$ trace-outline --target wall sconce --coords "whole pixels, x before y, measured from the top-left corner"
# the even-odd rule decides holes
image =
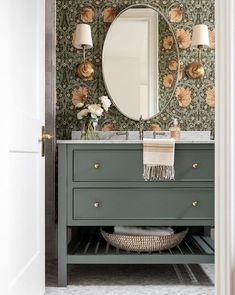
[[[86,80],[93,80],[94,68],[93,64],[87,61],[86,60],[86,49],[91,49],[93,46],[91,31],[91,29],[90,25],[86,24],[77,24],[75,34],[73,40],[73,46],[78,49],[82,49],[83,51],[83,63],[78,66],[78,75],[81,79]]]
[[[198,24],[193,27],[193,33],[192,38],[191,49],[195,49],[199,52],[198,53],[197,61],[192,63],[188,65],[186,69],[186,73],[188,77],[194,79],[198,79],[204,76],[205,71],[201,61],[201,52],[203,48],[208,48],[209,46],[209,36],[208,29],[207,25],[203,24]]]

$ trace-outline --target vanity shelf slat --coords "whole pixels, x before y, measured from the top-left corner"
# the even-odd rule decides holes
[[[204,236],[203,239],[209,246],[210,248],[214,249],[215,248],[214,243],[214,241],[208,237],[206,236]]]
[[[192,236],[192,238],[194,241],[199,247],[201,249],[206,253],[209,254],[214,254],[214,249],[213,249],[210,247],[208,245],[204,240],[203,237],[196,236]]]
[[[214,249],[208,250],[209,246],[204,241],[204,236],[189,236],[179,245],[171,249],[162,251],[144,252],[139,253],[135,252],[125,251],[112,246],[108,243],[98,237],[94,238],[86,237],[84,241],[79,245],[84,246],[79,248],[77,252],[70,252],[71,245],[68,248],[68,264],[74,264],[78,263],[85,264],[106,264],[126,264],[130,263],[139,264],[145,263],[152,264],[156,263],[169,264],[189,264],[210,263],[214,263]],[[205,239],[209,241],[209,236]],[[69,244],[74,244],[72,240]],[[90,250],[93,249],[93,252]],[[77,244],[79,244],[78,240]]]

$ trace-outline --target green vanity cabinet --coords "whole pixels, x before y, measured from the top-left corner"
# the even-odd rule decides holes
[[[144,182],[142,175],[143,166],[142,145],[129,145],[125,144],[122,147],[120,144],[112,145],[108,144],[108,146],[95,147],[92,145],[76,148],[73,146],[69,146],[68,151],[69,152],[68,157],[69,162],[73,168],[72,171],[72,180],[75,182],[95,182],[93,181],[110,182],[122,181],[125,182]],[[185,149],[177,148],[175,161],[176,181],[198,181],[202,180],[213,181],[214,175],[214,154],[210,149],[208,150],[204,148],[199,150],[193,150],[185,147]],[[196,164],[195,168],[192,167]]]
[[[177,143],[175,154],[175,181],[145,182],[142,176],[143,166],[143,146],[139,143],[101,143],[66,141],[58,141],[58,194],[59,198],[58,205],[58,280],[59,286],[65,286],[67,282],[67,264],[124,263],[171,263],[213,263],[214,259],[213,243],[208,236],[189,236],[187,241],[183,242],[177,247],[163,253],[154,252],[138,254],[115,249],[98,236],[87,234],[80,239],[78,234],[77,239],[69,239],[68,230],[72,228],[85,228],[103,226],[126,225],[146,225],[197,226],[214,226],[214,142],[200,143]]]
[[[158,189],[154,188],[149,189],[145,188],[110,188],[80,189],[73,189],[72,198],[68,204],[69,210],[68,214],[69,220],[79,221],[81,219],[93,219],[119,220],[158,219],[168,219],[166,220],[177,219],[185,220],[190,219],[207,219],[209,220],[213,218],[213,207],[209,205],[213,204],[213,191],[204,189],[190,189],[186,188],[168,189],[162,188]],[[200,206],[194,208],[192,204],[196,199]]]

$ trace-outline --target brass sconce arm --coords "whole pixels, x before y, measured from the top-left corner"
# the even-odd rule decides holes
[[[198,52],[197,61],[192,63],[188,65],[186,69],[186,73],[189,78],[195,79],[199,79],[203,77],[205,73],[204,67],[203,67],[201,59],[202,50],[203,46],[199,45],[197,51],[198,49]]]
[[[81,79],[86,80],[93,80],[94,68],[93,64],[87,61],[86,62],[86,57],[85,53],[86,47],[85,45],[82,45],[83,55],[83,63],[81,63],[78,67],[78,75]]]

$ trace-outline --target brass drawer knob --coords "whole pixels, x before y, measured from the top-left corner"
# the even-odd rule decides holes
[[[193,201],[192,204],[193,207],[198,207],[199,206],[199,202],[197,201]]]
[[[94,202],[93,207],[96,208],[100,207],[100,203],[98,202]]]
[[[198,168],[198,163],[193,163],[192,166],[195,170],[196,169]]]
[[[100,164],[99,163],[95,163],[94,166],[95,169],[99,169],[100,168]]]

